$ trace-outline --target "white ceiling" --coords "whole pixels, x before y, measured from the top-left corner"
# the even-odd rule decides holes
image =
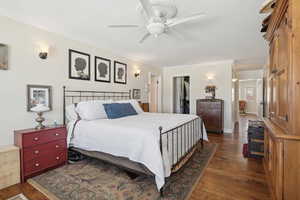
[[[1,0],[0,15],[4,15],[25,23],[40,27],[49,31],[59,33],[71,38],[91,44],[114,53],[151,66],[162,66],[185,65],[222,60],[265,60],[267,53],[267,45],[259,31],[261,22],[263,17],[258,14],[259,8],[263,1],[257,0],[174,0],[179,9],[179,17],[181,17],[201,12],[205,12],[208,15],[203,19],[187,24],[177,26],[176,30],[182,34],[183,38],[176,36],[168,37],[164,35],[156,39],[151,37],[142,44],[138,42],[146,32],[145,27],[134,29],[109,29],[106,25],[113,24],[144,24],[144,20],[136,10],[139,0],[51,0],[47,1],[39,0]]]

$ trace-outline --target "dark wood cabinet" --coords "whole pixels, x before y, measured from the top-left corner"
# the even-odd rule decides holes
[[[150,108],[149,107],[149,103],[145,103],[139,102],[140,106],[143,110],[145,112],[149,112]]]
[[[223,133],[224,129],[224,101],[220,99],[201,99],[197,100],[197,115],[201,117],[203,119],[207,132]]]
[[[62,165],[67,163],[67,131],[65,126],[57,126],[59,127],[47,128],[40,130],[30,129],[15,131],[15,145],[19,147],[20,151],[21,180],[23,183],[27,179],[36,175],[40,174],[45,171]]]

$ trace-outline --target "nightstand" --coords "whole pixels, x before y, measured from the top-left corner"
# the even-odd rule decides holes
[[[140,106],[143,110],[145,112],[149,112],[149,103],[143,103],[139,102]]]
[[[14,135],[15,139],[15,145],[20,148],[20,155],[21,177],[21,181],[24,182],[29,178],[40,174],[50,169],[52,169],[67,163],[67,131],[65,126],[57,126],[55,127],[49,127],[41,130],[31,129],[19,130],[15,131]]]

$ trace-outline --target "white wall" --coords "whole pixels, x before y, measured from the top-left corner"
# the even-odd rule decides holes
[[[196,100],[198,99],[205,98],[206,95],[205,90],[205,86],[209,84],[207,80],[207,75],[214,75],[215,79],[213,80],[213,84],[217,85],[216,98],[224,99],[225,103],[225,117],[224,115],[225,123],[225,132],[232,132],[232,93],[232,67],[233,61],[225,61],[221,62],[209,63],[204,63],[195,65],[183,66],[167,67],[163,69],[163,111],[169,113],[173,113],[173,78],[177,76],[190,76],[190,100],[191,98],[190,107],[191,113],[194,114],[196,113]]]
[[[152,72],[159,75],[162,71],[158,68],[144,67],[135,62],[126,59],[85,44],[68,39],[61,36],[38,29],[31,26],[19,23],[4,17],[0,17],[1,30],[0,33],[0,42],[9,45],[9,70],[6,71],[0,70],[0,109],[1,113],[0,118],[0,145],[13,144],[13,130],[34,127],[35,125],[34,119],[37,117],[33,114],[26,111],[26,85],[30,84],[51,85],[53,89],[53,111],[45,114],[46,124],[52,124],[54,120],[62,123],[62,86],[65,85],[70,89],[81,89],[113,91],[127,91],[134,88],[144,89],[148,81],[148,73]],[[119,84],[94,82],[94,56],[99,56],[108,58],[112,60],[116,60],[128,63],[128,78],[127,85],[123,85]],[[68,50],[69,48],[88,53],[91,55],[91,81],[72,80],[68,79]],[[50,54],[47,60],[41,60],[38,56],[37,48],[39,43],[45,43],[51,45]],[[141,69],[141,77],[137,79],[133,75],[137,68]],[[147,101],[147,94],[143,93],[142,101]]]

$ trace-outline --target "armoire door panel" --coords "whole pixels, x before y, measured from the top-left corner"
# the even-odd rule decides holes
[[[286,130],[288,129],[288,118],[289,120],[288,111],[289,98],[288,95],[288,86],[289,86],[288,82],[289,76],[288,78],[289,70],[290,50],[289,48],[290,44],[290,40],[287,16],[285,16],[282,21],[279,28],[278,29],[278,63],[276,77],[278,85],[277,86],[277,97],[278,95],[277,108],[276,121],[280,127]]]

